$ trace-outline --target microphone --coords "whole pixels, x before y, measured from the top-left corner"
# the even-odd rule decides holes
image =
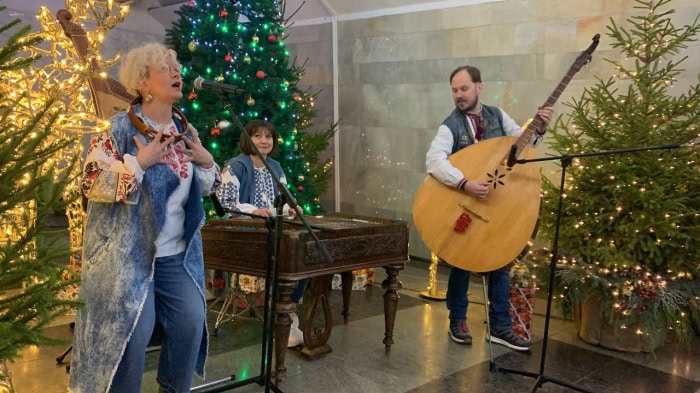
[[[506,164],[508,168],[512,168],[516,163],[516,159],[517,149],[518,148],[517,144],[513,144],[511,147],[507,160],[507,164]]]
[[[215,92],[221,93],[240,94],[244,94],[245,90],[235,86],[219,83],[208,81],[200,76],[193,81],[194,88],[199,90],[206,89],[211,90]]]
[[[213,203],[215,212],[216,212],[217,216],[221,217],[225,216],[226,212],[222,205],[221,204],[215,192],[209,195],[209,196]]]

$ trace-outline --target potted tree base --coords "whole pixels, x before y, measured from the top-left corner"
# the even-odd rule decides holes
[[[595,345],[614,350],[628,352],[652,352],[663,344],[663,340],[659,339],[653,340],[646,334],[640,334],[641,330],[638,324],[615,326],[615,323],[604,318],[601,309],[601,300],[600,295],[593,295],[580,302],[574,311],[574,320],[576,324],[578,336],[584,341],[590,344]],[[661,335],[663,330],[656,333]]]

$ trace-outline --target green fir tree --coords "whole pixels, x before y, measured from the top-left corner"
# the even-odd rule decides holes
[[[275,0],[232,2],[225,0],[189,1],[177,11],[179,18],[167,32],[166,43],[175,49],[183,66],[184,95],[181,106],[188,119],[200,132],[200,137],[209,149],[220,166],[239,153],[238,146],[240,131],[235,122],[234,115],[242,125],[253,119],[262,119],[274,124],[280,137],[278,150],[272,157],[281,162],[286,175],[289,189],[308,215],[321,211],[320,196],[327,188],[330,175],[330,160],[321,161],[319,155],[326,147],[335,130],[335,125],[322,132],[313,133],[308,130],[316,113],[313,107],[313,96],[295,86],[303,74],[303,68],[289,61],[290,54],[284,43],[285,27],[283,1]],[[243,94],[231,95],[228,102],[230,106],[225,109],[219,94],[206,90],[193,90],[193,82],[197,77],[216,82],[237,86],[244,90]]]
[[[563,155],[672,144],[679,144],[681,148],[579,158],[568,167],[559,245],[560,264],[558,289],[563,290],[565,311],[571,312],[580,301],[592,295],[601,296],[603,316],[619,328],[637,326],[653,346],[663,340],[669,326],[682,342],[689,343],[700,320],[698,301],[700,294],[700,175],[698,167],[699,151],[696,144],[700,117],[700,84],[686,86],[675,83],[685,58],[682,53],[700,30],[697,17],[692,25],[677,28],[671,22],[670,0],[637,0],[637,9],[643,11],[629,18],[624,26],[611,20],[607,34],[612,40],[612,46],[621,52],[620,60],[606,60],[616,67],[619,74],[607,79],[601,78],[578,99],[566,104],[572,111],[564,118],[560,118],[553,127],[550,143],[553,150]],[[545,179],[541,234],[551,241],[554,234],[560,181]]]
[[[37,43],[39,39],[26,39],[31,27],[19,27],[20,20],[16,19],[0,28],[0,34],[10,35],[0,50],[0,281],[0,386],[12,388],[6,365],[18,357],[22,349],[30,345],[57,344],[61,342],[43,335],[42,328],[57,316],[76,306],[75,302],[58,299],[57,294],[73,282],[61,279],[64,267],[55,261],[70,255],[69,244],[62,239],[66,231],[51,231],[45,223],[48,217],[65,208],[72,201],[65,199],[63,192],[70,179],[55,179],[56,170],[46,167],[47,160],[71,142],[51,139],[51,128],[59,113],[57,101],[48,99],[41,105],[38,100],[27,100],[28,92],[22,90],[23,83],[13,78],[13,72],[33,64],[38,58],[22,56],[24,49]],[[1,13],[6,7],[0,6]],[[73,162],[64,165],[77,165]]]

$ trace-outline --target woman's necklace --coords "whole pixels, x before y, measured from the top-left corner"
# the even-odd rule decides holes
[[[157,130],[161,130],[165,131],[169,129],[173,123],[173,120],[171,119],[166,123],[160,123],[156,122],[149,118],[144,115],[145,116],[143,116],[147,123],[153,128]]]
[[[158,114],[163,115],[157,117],[164,119],[168,119],[164,122],[158,122],[146,114],[146,108],[142,107],[141,111],[141,115],[148,124],[153,128],[159,130],[167,130],[169,126],[173,123],[171,112],[164,113],[154,108],[150,108],[149,112],[151,115]]]

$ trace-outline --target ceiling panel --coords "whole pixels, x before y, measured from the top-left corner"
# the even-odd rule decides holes
[[[420,4],[439,3],[445,3],[445,0],[325,0],[328,5],[336,15],[340,15],[370,12],[388,8],[408,7]],[[312,0],[316,2],[321,0]]]
[[[492,1],[503,1],[501,0],[286,0],[285,18],[289,18],[293,14],[291,21],[300,24],[325,22],[332,15],[349,18],[376,16],[383,14],[395,8],[394,12],[405,12],[428,8],[438,8]],[[175,11],[189,0],[132,0],[133,13],[147,14],[167,29],[177,17]],[[27,16],[36,15],[40,4],[45,5],[54,11],[65,7],[65,0],[42,0],[38,1],[16,0],[3,0],[0,4],[4,4],[8,9]]]

